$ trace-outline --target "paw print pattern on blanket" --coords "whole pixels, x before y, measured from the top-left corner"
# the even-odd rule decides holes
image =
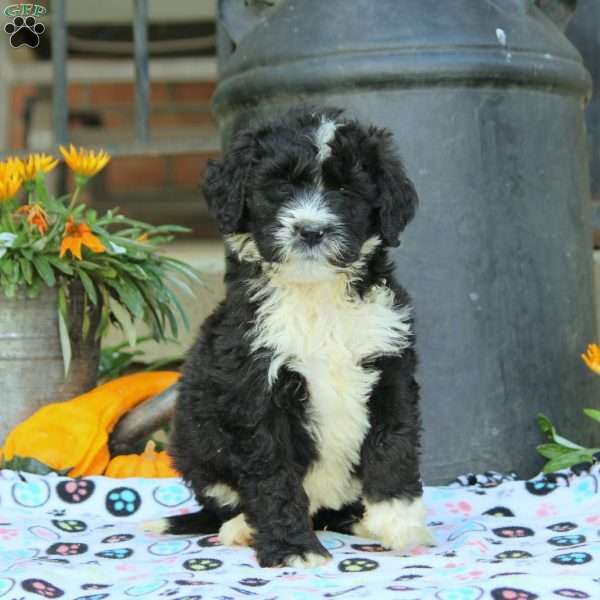
[[[80,480],[64,481],[59,483],[56,488],[58,497],[63,501],[67,503],[80,503],[90,499],[95,489],[95,485],[93,481],[85,479],[78,479]]]
[[[396,553],[383,547],[379,541],[338,534],[332,531],[318,532],[321,543],[333,554],[333,560],[318,569],[262,569],[257,565],[253,548],[232,549],[222,546],[216,534],[184,537],[148,534],[139,529],[139,522],[198,510],[188,488],[180,480],[130,480],[123,482],[101,476],[77,480],[0,471],[0,562],[7,569],[0,579],[0,600],[50,597],[86,600],[122,600],[128,598],[159,600],[254,598],[258,600],[349,598],[388,600],[401,597],[446,600],[498,599],[517,600],[556,598],[600,598],[600,579],[597,566],[600,555],[600,492],[596,492],[600,465],[582,474],[535,479],[532,485],[544,479],[545,493],[537,486],[532,494],[527,488],[527,482],[507,480],[489,488],[475,476],[476,486],[424,488],[429,522],[439,544],[436,548],[412,547]]]
[[[114,488],[107,496],[106,501],[106,508],[111,514],[118,517],[131,516],[141,507],[141,499],[138,493],[133,489],[125,487]]]
[[[63,519],[61,520],[55,519],[51,521],[54,526],[63,531],[69,533],[79,533],[85,531],[87,527],[86,523],[80,520],[72,519]]]
[[[571,553],[561,554],[556,556],[551,559],[551,561],[557,564],[566,565],[581,565],[592,561],[592,556],[585,552],[569,552]]]
[[[19,481],[14,484],[12,488],[12,495],[15,502],[19,505],[29,508],[36,508],[45,505],[50,497],[50,487],[46,481],[42,479],[34,479],[32,478],[26,481]]]
[[[42,579],[33,578],[22,581],[21,586],[25,591],[38,595],[45,598],[57,598],[64,595],[64,591],[51,583]]]
[[[208,558],[194,558],[187,560],[183,563],[183,567],[191,571],[207,571],[217,569],[223,565],[223,561],[218,559]]]

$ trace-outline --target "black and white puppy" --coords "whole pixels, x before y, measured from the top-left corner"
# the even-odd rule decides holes
[[[180,385],[170,451],[174,463],[205,508],[201,512],[155,522],[155,530],[185,534],[217,531],[225,545],[253,545],[261,566],[318,566],[330,557],[313,531],[325,527],[379,540],[392,549],[433,541],[426,527],[418,462],[420,421],[410,297],[395,281],[385,247],[398,245],[398,236],[413,216],[418,198],[395,152],[390,132],[343,118],[340,110],[297,109],[272,121],[258,124],[237,134],[223,160],[209,163],[203,191],[228,245],[226,298],[207,320],[189,354]]]

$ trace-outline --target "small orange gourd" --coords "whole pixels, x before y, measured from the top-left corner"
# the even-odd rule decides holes
[[[74,477],[102,474],[109,463],[108,436],[121,416],[138,404],[169,387],[179,379],[179,372],[143,372],[125,376],[102,385],[69,401],[50,404],[40,409],[30,417],[16,426],[8,435],[1,452],[3,467],[38,472],[57,471]]]
[[[154,441],[148,441],[142,454],[134,454],[117,456],[111,460],[105,472],[105,476],[109,477],[118,478],[143,477],[148,478],[179,477],[179,474],[175,471],[171,465],[170,458],[166,452],[156,452],[156,445]]]

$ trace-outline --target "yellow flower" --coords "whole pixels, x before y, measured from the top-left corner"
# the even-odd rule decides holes
[[[589,344],[586,353],[581,355],[582,359],[589,368],[596,373],[600,375],[600,347],[596,344]]]
[[[27,159],[23,160],[18,158],[9,158],[8,160],[9,164],[13,164],[15,169],[17,170],[23,181],[26,184],[34,181],[38,172],[48,173],[55,168],[59,161],[52,156],[44,153],[33,153],[28,155]]]
[[[17,213],[25,214],[26,216],[27,223],[37,228],[41,235],[43,235],[48,231],[47,212],[38,204],[27,204],[17,209]]]
[[[106,249],[100,239],[92,233],[88,225],[83,223],[75,224],[72,217],[69,217],[65,227],[65,234],[61,243],[60,250],[60,257],[62,258],[68,249],[77,260],[82,260],[81,249],[83,245],[95,253],[100,253],[105,251]]]
[[[60,145],[60,151],[70,169],[75,172],[77,183],[81,185],[85,184],[88,179],[96,174],[106,166],[111,157],[103,150],[96,152],[92,150],[87,150],[81,147],[77,149],[71,144],[68,150]]]
[[[14,197],[19,190],[22,184],[22,178],[12,162],[0,162],[0,203],[10,200]]]

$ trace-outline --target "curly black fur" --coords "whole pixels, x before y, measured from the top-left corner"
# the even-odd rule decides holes
[[[398,237],[415,212],[417,195],[393,149],[389,132],[341,118],[341,110],[301,108],[270,122],[259,123],[237,135],[224,159],[210,164],[203,187],[209,206],[224,234],[247,235],[228,256],[226,298],[203,325],[199,337],[189,353],[180,384],[170,451],[174,463],[203,505],[204,518],[192,515],[170,520],[170,533],[205,532],[243,512],[253,532],[253,543],[261,566],[284,565],[290,556],[328,555],[312,529],[328,526],[348,533],[364,514],[363,500],[414,499],[422,494],[418,465],[419,435],[418,385],[415,380],[416,358],[412,339],[401,351],[365,357],[358,366],[366,373],[376,370],[380,373],[367,398],[368,427],[360,444],[359,459],[349,467],[362,488],[359,498],[349,497],[340,506],[310,506],[311,499],[302,485],[309,470],[322,458],[314,432],[315,418],[308,374],[301,374],[290,359],[279,366],[274,382],[269,375],[276,353],[274,347],[255,347],[257,316],[265,297],[255,292],[285,262],[276,235],[282,208],[292,199],[320,185],[319,200],[335,218],[335,227],[324,227],[324,235],[339,241],[334,254],[321,261],[335,271],[357,263],[366,242],[378,236],[382,241],[348,277],[348,294],[358,302],[376,288],[387,288],[393,292],[393,306],[400,308],[410,304],[409,297],[395,280],[385,247],[398,245]],[[320,155],[314,132],[325,121],[336,121],[335,133],[328,140],[325,155]],[[216,484],[223,484],[235,494],[227,501],[206,493]],[[303,247],[296,238],[286,241],[296,259],[316,250]],[[244,243],[253,247],[246,255]]]

